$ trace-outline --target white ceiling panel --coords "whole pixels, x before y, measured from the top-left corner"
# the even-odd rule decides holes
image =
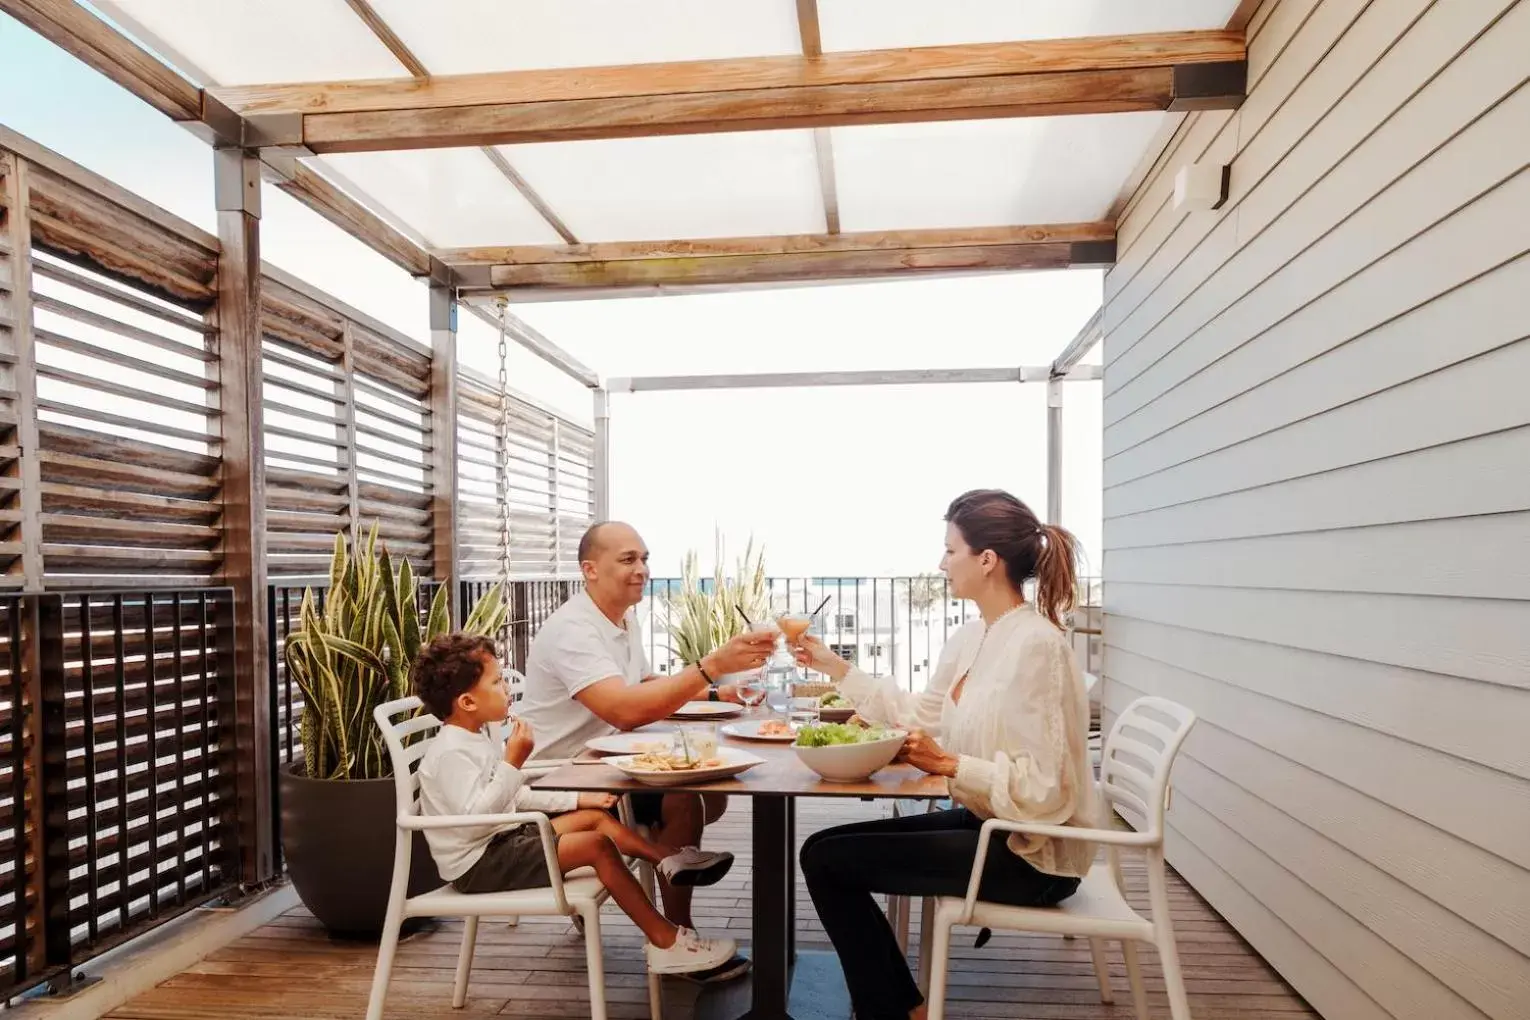
[[[856,50],[1223,28],[1237,7],[1237,0],[937,0],[818,0],[824,50]]]
[[[413,229],[434,247],[455,247],[494,244],[555,244],[562,240],[479,148],[335,154],[318,157],[323,164],[333,168]]]
[[[1011,225],[1096,220],[1102,217],[1167,114],[1140,113],[834,128],[832,132],[842,224],[845,231]]]
[[[201,84],[236,85],[400,76],[407,72],[343,0],[96,0],[96,6],[170,61],[200,79]]]
[[[373,6],[433,74],[447,74],[710,59],[800,52],[793,0],[470,0],[373,0]]]
[[[773,131],[570,142],[504,147],[500,150],[581,241],[688,238],[823,231],[824,222],[812,136],[810,131]]]

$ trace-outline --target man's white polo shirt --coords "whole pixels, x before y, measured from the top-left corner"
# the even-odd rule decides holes
[[[585,591],[579,591],[545,621],[533,641],[527,657],[525,694],[514,710],[532,727],[536,746],[530,760],[571,758],[583,751],[586,740],[618,731],[575,699],[577,692],[610,676],[623,676],[629,685],[640,684],[649,671],[635,614],[630,608],[624,618],[625,627],[611,623]]]

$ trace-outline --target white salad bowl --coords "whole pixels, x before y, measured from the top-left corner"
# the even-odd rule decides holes
[[[801,761],[827,781],[849,783],[863,781],[890,763],[897,754],[907,735],[903,730],[890,730],[885,738],[859,743],[810,747],[794,745],[793,749]]]

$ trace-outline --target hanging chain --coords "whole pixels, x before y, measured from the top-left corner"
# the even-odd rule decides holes
[[[500,466],[497,474],[501,532],[500,536],[501,558],[500,584],[505,598],[510,598],[511,552],[511,525],[508,465],[509,443],[509,409],[507,319],[507,301],[501,297],[497,302],[499,315],[498,361],[499,411],[497,425],[497,458]]]

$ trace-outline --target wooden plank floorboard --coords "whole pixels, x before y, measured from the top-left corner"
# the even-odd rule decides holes
[[[252,1020],[281,1017],[354,1018],[363,1014],[372,976],[376,946],[331,940],[313,917],[299,907],[110,1013],[119,1020]],[[487,919],[481,926],[468,1004],[461,1012],[450,1008],[451,983],[462,926],[451,920],[400,945],[386,1016],[392,1020],[490,1016],[556,1018],[589,1016],[583,949],[569,922],[527,918],[515,927]],[[953,945],[948,1017],[958,1020],[1130,1020],[1132,1015],[1122,959],[1114,946],[1109,953],[1118,1002],[1110,1007],[1100,1003],[1086,941],[998,932],[984,949],[973,948],[973,930],[959,930]],[[1178,876],[1172,876],[1170,901],[1193,1014],[1199,1020],[1303,1020],[1317,1015]],[[725,931],[747,944],[750,907],[749,811],[747,802],[735,801],[727,815],[708,831],[708,846],[732,849],[740,860],[726,881],[697,893],[694,912],[703,930]],[[613,906],[603,916],[609,1011],[613,1020],[648,1017],[641,935]],[[801,837],[831,824],[877,816],[889,809],[881,803],[803,801],[797,827]],[[798,886],[798,942],[802,948],[828,948],[805,888]],[[1167,1016],[1167,999],[1155,952],[1145,946],[1141,955],[1154,1016]],[[689,1020],[696,989],[685,982],[666,982],[666,1018]],[[1147,906],[1145,872],[1127,858],[1128,890],[1139,910]],[[910,945],[917,945],[917,910]]]

